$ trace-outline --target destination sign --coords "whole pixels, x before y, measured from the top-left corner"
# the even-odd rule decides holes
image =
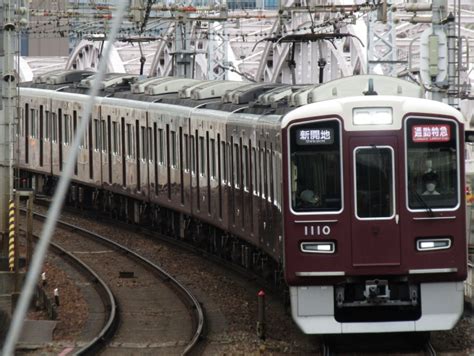
[[[436,124],[432,125],[414,125],[412,128],[412,138],[413,142],[445,142],[450,141],[451,137],[450,126],[447,124]]]
[[[296,129],[296,143],[299,145],[328,145],[334,143],[334,130],[331,128],[323,128],[319,129]]]

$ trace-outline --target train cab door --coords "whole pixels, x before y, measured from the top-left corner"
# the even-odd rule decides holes
[[[352,267],[387,267],[400,265],[400,251],[399,200],[398,194],[400,190],[398,159],[397,155],[401,154],[398,145],[397,138],[392,136],[386,137],[362,137],[350,139],[351,182],[349,189],[353,198],[351,217],[352,221],[351,228]]]

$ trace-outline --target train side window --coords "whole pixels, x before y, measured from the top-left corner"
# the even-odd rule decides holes
[[[173,168],[177,168],[177,148],[176,133],[175,131],[171,131],[171,144],[170,142],[171,148],[171,165]]]
[[[234,147],[234,162],[233,160],[234,166],[233,172],[234,174],[234,185],[236,189],[240,188],[241,169],[239,144],[235,142]]]
[[[406,122],[405,134],[406,138],[407,155],[406,170],[408,205],[410,209],[421,210],[433,209],[454,208],[459,204],[460,189],[459,184],[459,154],[457,145],[458,141],[458,126],[454,121],[423,118],[409,118]]]
[[[211,179],[216,179],[216,156],[215,139],[210,139],[210,165],[211,175]]]
[[[266,169],[265,154],[264,156],[265,151],[264,146],[260,148],[259,156],[259,160],[260,178],[260,186],[259,184],[260,190],[260,194],[262,199],[266,199],[266,179],[266,172],[265,174]]]
[[[188,134],[184,134],[184,154],[183,152],[184,158],[183,164],[184,166],[184,170],[185,172],[189,172],[190,167],[189,162],[189,136]]]
[[[226,143],[227,142],[223,141],[221,143],[221,154],[220,152],[221,157],[221,161],[220,166],[221,164],[221,170],[222,174],[221,177],[222,180],[222,184],[227,184],[227,168],[226,163],[227,165],[226,152]]]
[[[100,143],[99,145],[100,139],[100,125],[99,120],[95,119],[94,120],[94,148],[97,152],[100,148]]]
[[[191,158],[191,171],[194,176],[196,173],[196,153],[195,138],[192,134],[190,138],[191,139],[190,146],[191,150],[190,154]]]
[[[278,163],[276,159],[275,151],[272,151],[272,158],[271,162],[272,170],[272,177],[273,197],[273,204],[278,207],[278,196],[277,189],[278,191],[277,176],[277,169]]]
[[[45,140],[47,140],[49,141],[51,134],[50,135],[51,129],[51,116],[49,111],[46,111],[45,130]]]
[[[127,124],[126,127],[126,131],[127,143],[126,141],[127,147],[126,145],[127,151],[126,149],[127,154],[127,158],[132,158],[132,137],[131,124]]]
[[[36,111],[35,109],[31,109],[30,114],[31,123],[30,128],[31,128],[30,132],[30,136],[33,138],[37,137],[36,136]]]
[[[104,152],[108,151],[107,150],[107,133],[106,122],[105,120],[101,120],[100,123],[101,124],[100,131],[101,136],[99,142],[101,146],[100,149]]]
[[[248,181],[249,173],[249,169],[248,150],[248,146],[244,145],[243,144],[242,160],[243,180],[243,187],[246,192],[250,191],[249,190],[249,179]]]
[[[294,212],[337,212],[342,210],[342,163],[340,129],[340,123],[336,120],[325,120],[293,125],[290,127],[289,134],[290,152],[289,179],[291,206]]]
[[[199,136],[199,159],[200,163],[199,172],[201,176],[205,176],[205,169],[206,165],[205,158],[205,146],[204,137]]]
[[[159,153],[159,164],[162,165],[164,164],[164,136],[163,129],[159,128],[161,129],[158,129]]]
[[[56,143],[58,138],[58,127],[57,114],[55,113],[51,113],[51,122],[52,136],[51,134],[52,140],[55,144]]]
[[[258,164],[257,158],[257,154],[256,147],[252,147],[252,159],[251,157],[252,163],[251,161],[252,169],[252,179],[253,179],[252,183],[253,187],[253,193],[254,195],[258,195],[258,185],[257,187],[258,182],[257,173],[258,173],[257,168],[257,162]]]
[[[141,148],[139,153],[140,155],[140,159],[142,160],[146,160],[147,156],[146,138],[145,127],[141,126],[140,128],[140,132]]]
[[[147,129],[148,137],[148,141],[147,148],[148,146],[147,153],[147,159],[151,162],[155,161],[154,160],[153,154],[154,152],[153,142],[152,131],[151,127],[148,127]]]
[[[265,150],[266,164],[266,183],[267,181],[266,188],[268,202],[272,202],[272,191],[273,187],[272,180],[273,180],[272,175],[272,164],[271,160],[272,158],[271,154],[271,150],[267,149]]]
[[[64,144],[69,145],[70,141],[70,116],[67,114],[65,114],[64,117]]]
[[[113,131],[112,138],[112,153],[116,155],[117,155],[119,151],[118,142],[118,124],[115,120],[113,123],[112,121],[112,133]]]

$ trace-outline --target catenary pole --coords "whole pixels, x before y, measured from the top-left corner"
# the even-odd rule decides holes
[[[59,182],[58,187],[53,197],[52,204],[48,212],[47,219],[42,230],[40,240],[37,246],[17,307],[15,310],[9,330],[3,347],[2,354],[6,356],[13,355],[22,327],[25,316],[33,294],[34,288],[40,274],[52,234],[56,225],[68,188],[78,152],[80,142],[88,125],[88,119],[91,115],[95,100],[99,90],[99,85],[104,77],[110,50],[114,42],[119,29],[128,0],[120,0],[114,13],[112,26],[102,58],[100,62],[98,71],[95,76],[89,98],[84,108],[81,122],[76,133],[73,144],[71,155],[67,161]]]
[[[14,72],[14,56],[15,26],[12,0],[3,0],[0,4],[0,64],[2,100],[0,102],[0,227],[1,241],[0,248],[2,257],[7,256],[8,246],[8,205],[13,193],[13,141],[14,137],[13,126],[14,122],[13,111],[15,105],[14,101],[16,94],[16,76]]]

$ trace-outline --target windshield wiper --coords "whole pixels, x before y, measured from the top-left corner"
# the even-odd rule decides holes
[[[418,192],[416,190],[412,189],[412,193],[414,194],[417,199],[426,210],[428,214],[429,217],[434,217],[434,213],[431,208]]]

